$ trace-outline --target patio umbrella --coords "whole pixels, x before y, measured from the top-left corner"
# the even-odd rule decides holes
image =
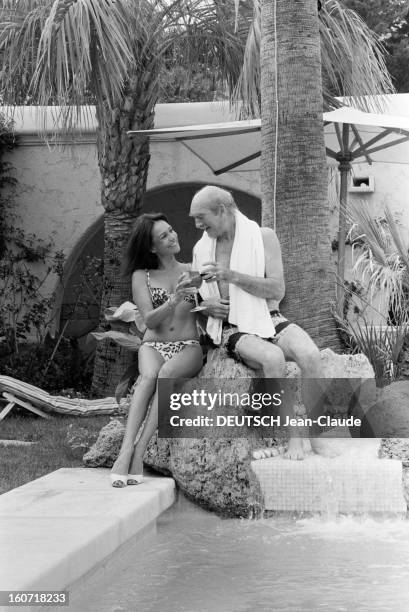
[[[323,114],[324,125],[334,124],[338,146],[331,148],[330,143],[326,148],[327,155],[337,161],[340,174],[340,197],[338,247],[338,277],[341,283],[344,279],[347,197],[347,184],[352,162],[362,157],[371,165],[371,154],[392,147],[409,140],[409,117],[364,112],[351,107],[342,107]],[[128,131],[130,137],[148,136],[151,142],[178,142],[189,150],[201,160],[217,175],[233,171],[255,171],[259,169],[258,159],[261,154],[261,119],[248,120],[220,123],[160,128],[150,130]],[[361,129],[369,126],[379,128],[380,132],[371,137]]]

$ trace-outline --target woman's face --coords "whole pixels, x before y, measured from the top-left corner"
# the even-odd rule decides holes
[[[178,253],[180,252],[180,248],[177,234],[169,224],[166,221],[160,220],[154,223],[152,230],[152,252],[159,256],[164,256]]]

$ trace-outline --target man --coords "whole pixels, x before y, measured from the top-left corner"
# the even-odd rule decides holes
[[[265,378],[284,378],[285,359],[294,360],[300,368],[303,379],[319,378],[321,364],[319,350],[307,333],[297,325],[288,321],[279,311],[279,304],[284,296],[285,290],[281,250],[276,234],[272,229],[259,226],[240,213],[231,194],[227,191],[215,186],[206,186],[196,193],[192,201],[190,212],[197,228],[204,231],[203,237],[194,247],[193,267],[201,271],[207,284],[201,287],[203,313],[209,317],[207,330],[216,344],[224,343],[229,354],[253,369],[262,369]],[[308,440],[298,437],[290,431],[289,447],[286,456],[291,459],[303,459],[306,452],[311,448]],[[312,384],[303,383],[303,400],[310,415],[317,407],[317,388]]]

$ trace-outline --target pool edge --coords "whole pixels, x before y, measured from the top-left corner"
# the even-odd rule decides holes
[[[0,496],[0,539],[2,543],[2,559],[0,566],[1,590],[38,590],[47,591],[64,590],[108,556],[172,505],[177,495],[174,479],[161,477],[147,477],[145,483],[116,490],[109,485],[109,469],[63,468]],[[20,606],[0,606],[0,610],[17,610]],[[40,610],[39,606],[30,606],[23,609]]]

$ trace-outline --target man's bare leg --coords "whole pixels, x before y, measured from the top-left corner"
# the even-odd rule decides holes
[[[261,370],[265,378],[283,378],[285,369],[285,358],[282,350],[277,346],[257,336],[248,334],[241,337],[236,344],[235,349],[244,363],[253,370]]]
[[[261,370],[265,378],[284,378],[285,370],[285,359],[283,351],[277,344],[273,344],[253,335],[245,335],[240,338],[236,345],[236,350],[245,364],[249,367],[255,370]],[[303,459],[306,453],[311,451],[311,447],[309,443],[308,437],[303,438],[295,436],[299,432],[299,428],[295,428],[289,427],[290,437],[288,447],[284,457],[293,460],[299,460]],[[280,415],[284,416],[295,417],[294,413],[291,408],[292,404],[291,398],[283,404],[288,410]]]
[[[300,368],[302,377],[302,399],[307,411],[307,415],[313,420],[323,413],[325,402],[325,395],[316,380],[322,377],[320,351],[308,334],[301,328],[294,323],[283,330],[276,343],[282,350],[287,359],[295,361]],[[322,438],[332,437],[320,432],[319,436],[315,435],[309,439],[307,437],[299,439],[295,438],[290,439],[291,453],[298,453],[301,446],[303,455],[311,449],[318,454],[331,457],[339,455],[339,449],[333,444],[326,442]],[[345,430],[343,434],[344,438],[349,432]],[[317,430],[311,433],[318,434]]]

